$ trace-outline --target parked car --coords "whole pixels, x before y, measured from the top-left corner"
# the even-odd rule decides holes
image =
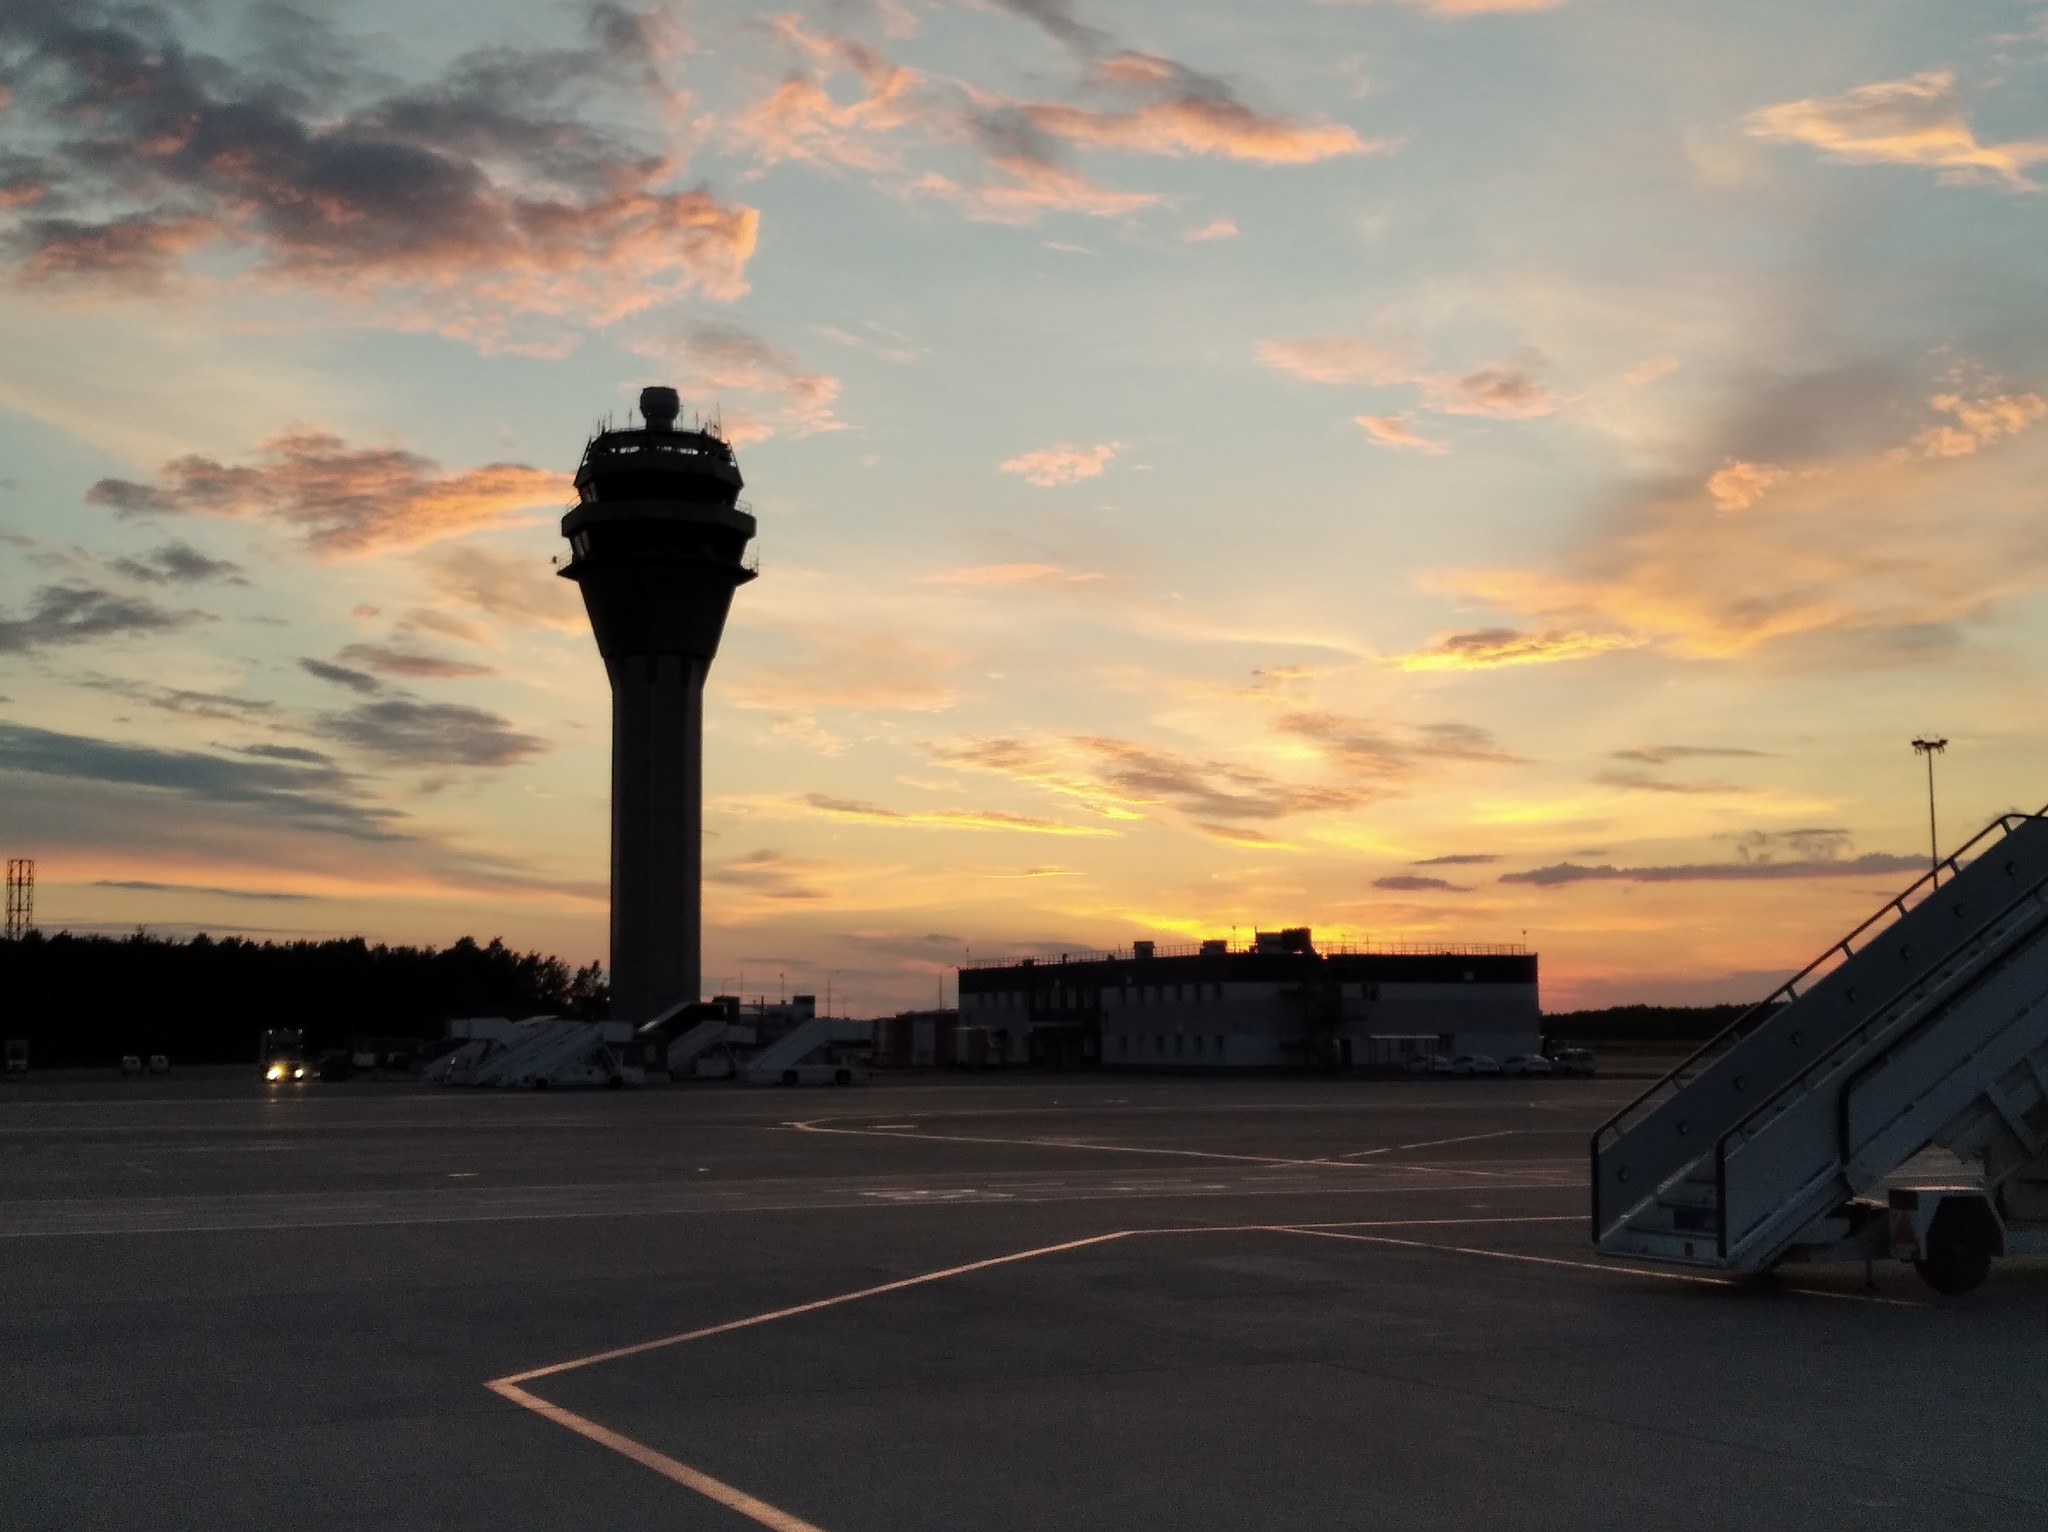
[[[1498,1076],[1503,1072],[1499,1060],[1487,1055],[1460,1055],[1451,1060],[1449,1072],[1455,1076]]]
[[[1560,1049],[1550,1056],[1553,1074],[1565,1077],[1592,1078],[1596,1072],[1596,1060],[1591,1050],[1582,1048]]]
[[[1412,1076],[1442,1075],[1450,1073],[1450,1058],[1442,1054],[1423,1055],[1417,1054],[1407,1058],[1403,1063],[1402,1068],[1405,1073]]]
[[[1549,1077],[1553,1071],[1552,1061],[1544,1055],[1512,1055],[1502,1062],[1501,1073],[1508,1076],[1521,1077]]]

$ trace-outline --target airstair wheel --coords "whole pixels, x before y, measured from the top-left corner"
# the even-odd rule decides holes
[[[1920,1277],[1937,1292],[1953,1297],[1973,1291],[1988,1275],[1994,1253],[1995,1230],[1988,1228],[1988,1210],[1980,1204],[1952,1201],[1941,1208],[1929,1230],[1924,1255],[1913,1264]]]

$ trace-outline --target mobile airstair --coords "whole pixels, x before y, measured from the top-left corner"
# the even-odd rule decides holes
[[[824,1083],[846,1085],[868,1078],[866,1069],[835,1055],[834,1044],[866,1043],[872,1035],[868,1024],[835,1017],[815,1016],[801,1022],[759,1050],[740,1067],[740,1078],[749,1083],[786,1085]]]
[[[450,1023],[450,1034],[465,1040],[430,1072],[429,1078],[441,1084],[517,1088],[544,1088],[551,1085],[587,1085],[610,1086],[642,1083],[644,1072],[628,1062],[626,1048],[633,1030],[624,1022],[595,1022],[537,1016],[516,1022],[491,1017]]]
[[[1592,1237],[1606,1254],[1754,1274],[1787,1261],[1909,1259],[1938,1290],[1960,1293],[1980,1282],[1994,1255],[2048,1252],[2048,813],[2004,815],[1602,1125],[1591,1140]]]

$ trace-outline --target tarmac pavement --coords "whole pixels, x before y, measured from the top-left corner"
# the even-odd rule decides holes
[[[1639,1082],[1219,1080],[1102,1075],[937,1077],[810,1091],[695,1085],[635,1092],[473,1093],[367,1081],[274,1088],[233,1074],[143,1081],[26,1081],[0,1091],[0,1528],[672,1528],[919,1532],[929,1529],[1372,1529],[2031,1527],[2048,1522],[2048,1264],[2011,1261],[1966,1299],[1937,1299],[1906,1270],[1802,1272],[1754,1285],[1613,1266],[1590,1253],[1583,1221],[1585,1137]]]

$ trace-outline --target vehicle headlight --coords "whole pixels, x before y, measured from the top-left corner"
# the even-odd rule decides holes
[[[267,1069],[266,1078],[271,1081],[282,1080],[285,1076],[285,1068],[279,1064],[273,1064]]]
[[[293,1069],[292,1076],[295,1080],[304,1078],[305,1072],[303,1066]]]

